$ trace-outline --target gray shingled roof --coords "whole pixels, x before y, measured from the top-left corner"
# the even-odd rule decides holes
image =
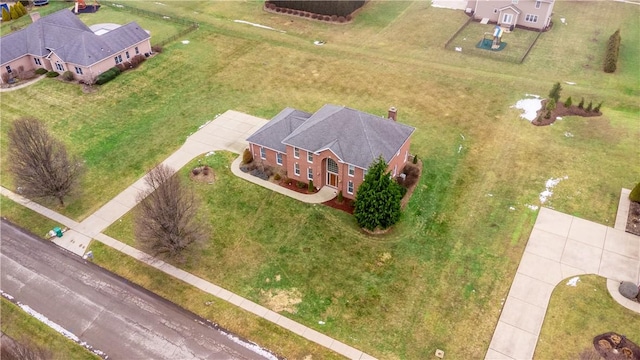
[[[248,138],[247,141],[281,152],[286,152],[286,145],[281,141],[288,136],[306,120],[311,117],[311,114],[290,108],[286,108],[278,114]]]
[[[290,126],[293,122],[289,119],[289,124],[285,124],[290,115],[297,110],[287,108],[246,140],[284,152],[285,146],[276,145],[277,142],[317,153],[328,148],[344,162],[366,169],[381,155],[388,163],[415,130],[415,128],[381,117],[373,115],[349,108],[329,104],[324,106],[297,126]]]
[[[101,36],[96,35],[68,9],[64,9],[42,18],[25,28],[2,37],[0,43],[0,65],[28,54],[41,57],[48,55],[50,51],[55,52],[63,61],[85,66],[93,64],[123,50],[123,49],[151,37],[140,26],[133,22],[113,30]]]

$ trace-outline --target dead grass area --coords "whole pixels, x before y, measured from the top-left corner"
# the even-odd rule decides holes
[[[260,292],[263,299],[263,303],[270,309],[278,313],[284,311],[294,314],[298,311],[296,306],[302,302],[302,294],[297,288],[287,289],[271,289],[267,291],[261,290]]]
[[[194,181],[208,184],[212,184],[216,181],[216,177],[215,173],[212,168],[207,165],[203,165],[195,168],[190,172],[189,177],[192,181]]]

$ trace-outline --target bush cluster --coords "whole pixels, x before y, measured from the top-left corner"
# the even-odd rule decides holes
[[[113,67],[99,75],[96,80],[96,84],[101,85],[106,83],[112,80],[116,77],[121,73],[121,70],[117,67]]]
[[[345,17],[364,5],[365,1],[363,0],[326,0],[322,1],[290,0],[274,0],[266,2],[266,6],[270,9],[274,10],[272,5],[276,8],[282,8],[312,13],[331,16],[335,14],[337,22],[337,17],[341,16]]]
[[[244,152],[243,153],[242,164],[248,164],[252,162],[253,160],[253,156],[251,152],[248,148],[245,148]]]
[[[619,49],[621,41],[620,31],[619,29],[610,36],[608,41],[606,53],[604,63],[604,72],[608,73],[612,73],[616,71],[617,67],[617,63],[619,54]]]
[[[640,202],[640,181],[632,190],[629,195],[629,199],[634,202]]]
[[[42,75],[48,73],[48,70],[44,68],[39,68],[35,70],[35,73],[39,75]]]
[[[306,9],[313,9],[315,6],[308,4],[316,2],[316,1],[269,1],[265,2],[265,8],[266,8],[277,13],[291,14],[292,15],[324,21],[344,23],[352,20],[352,15],[349,13],[343,15],[339,13],[322,13]],[[317,1],[319,3],[329,3],[333,1]],[[297,5],[302,2],[307,3],[300,6]],[[337,1],[341,3],[346,1]]]
[[[54,71],[49,71],[46,73],[46,77],[51,78],[52,78],[56,77],[60,75],[58,72]]]
[[[16,4],[9,7],[9,11],[7,11],[3,6],[2,11],[2,21],[4,22],[8,22],[8,21],[17,19],[27,14],[28,13],[26,9],[22,3],[20,2],[16,2]]]
[[[73,72],[69,71],[65,71],[62,75],[63,79],[67,81],[73,81],[75,78]]]

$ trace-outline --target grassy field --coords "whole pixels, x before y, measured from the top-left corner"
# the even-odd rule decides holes
[[[74,342],[66,338],[62,335],[26,313],[17,306],[4,298],[0,298],[0,302],[1,326],[2,332],[11,337],[18,342],[29,341],[34,345],[42,348],[51,353],[52,359],[59,360],[79,360],[84,359],[88,360],[92,359],[96,360],[100,358]]]
[[[606,285],[606,279],[595,275],[581,276],[576,287],[566,286],[564,281],[554,290],[541,332],[534,358],[541,359],[563,359],[578,358],[578,354],[584,350],[593,347],[593,338],[598,335],[612,331],[624,335],[636,344],[640,343],[640,329],[637,322],[638,314],[621,306],[612,299],[608,292]]]
[[[640,9],[631,5],[607,2],[557,2],[555,12],[569,20],[541,37],[524,64],[518,65],[446,50],[442,46],[467,18],[462,12],[431,8],[428,2],[369,2],[351,24],[337,26],[263,12],[261,2],[170,2],[170,13],[199,21],[200,29],[184,37],[190,44],[170,43],[163,53],[88,95],[76,87],[49,79],[19,91],[0,94],[2,102],[1,168],[6,168],[6,131],[9,121],[28,114],[42,118],[74,152],[86,159],[87,171],[82,193],[71,199],[65,209],[46,204],[76,219],[83,219],[170,154],[201,124],[229,108],[268,118],[287,106],[313,112],[326,103],[342,104],[376,114],[385,114],[389,105],[399,107],[399,120],[417,128],[411,148],[424,162],[425,173],[399,224],[387,235],[373,238],[362,235],[349,215],[327,208],[302,204],[234,178],[227,168],[232,156],[223,152],[203,159],[215,168],[219,180],[214,185],[194,185],[211,220],[211,242],[190,251],[187,262],[179,266],[264,305],[275,292],[300,293],[302,301],[289,317],[381,358],[427,358],[439,347],[451,358],[483,358],[536,214],[524,205],[540,205],[538,197],[547,179],[566,176],[545,206],[605,224],[613,224],[620,188],[633,186],[640,177],[640,169],[628,164],[639,157],[638,99],[640,32],[636,24]],[[555,81],[578,83],[564,86],[563,96],[604,102],[602,118],[567,118],[549,127],[535,128],[509,107],[527,93],[546,95]],[[101,246],[95,243],[96,261],[142,284],[168,281],[156,274],[141,276],[137,266],[112,255],[100,257]],[[620,26],[623,42],[619,73],[606,75],[600,69],[607,37]],[[114,237],[134,245],[130,213],[107,231]],[[236,18],[287,31],[283,33],[235,23]],[[134,5],[157,12],[166,7],[153,2],[138,2]],[[18,99],[39,98],[27,110]],[[250,338],[269,337],[269,332],[258,328]],[[13,188],[12,179],[3,173],[1,185]],[[596,42],[586,29],[601,29]],[[328,42],[322,47],[312,45],[316,38]],[[303,354],[290,347],[283,354]],[[174,293],[175,301],[189,302]],[[189,165],[180,172],[186,179]]]

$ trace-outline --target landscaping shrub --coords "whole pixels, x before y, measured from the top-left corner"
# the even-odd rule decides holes
[[[308,190],[309,192],[313,192],[315,190],[313,182],[313,180],[309,180],[308,186]]]
[[[557,103],[556,105],[556,100],[554,98],[550,98],[547,102],[547,103],[545,107],[546,110],[552,110],[556,109]]]
[[[599,113],[600,111],[600,109],[603,103],[601,101],[593,110],[593,112]]]
[[[337,201],[338,203],[342,203],[344,200],[343,194],[341,189],[338,193],[337,197]]]
[[[317,19],[318,17],[318,15],[314,13],[311,15],[312,20],[313,19]]]
[[[35,71],[36,74],[41,75],[48,73],[48,70],[44,68],[37,68]]]
[[[3,7],[2,10],[2,20],[3,22],[7,22],[11,20],[11,16],[9,12]]]
[[[277,8],[276,6],[275,11],[278,13],[282,12],[282,8],[278,7]]]
[[[591,100],[585,110],[588,112],[591,112],[592,110],[592,102]]]
[[[307,184],[305,184],[305,183],[301,181],[298,181],[297,180],[296,185],[299,189],[301,189],[307,186]]]
[[[405,175],[405,179],[403,180],[401,185],[402,185],[407,188],[408,188],[414,185],[418,182],[420,174],[420,171],[418,166],[411,164],[405,164],[405,167],[403,168],[403,172]]]
[[[337,15],[331,15],[331,21],[336,22],[338,18]]]
[[[381,156],[369,169],[364,180],[358,189],[355,202],[354,215],[359,226],[372,231],[378,228],[383,229],[387,229],[399,220],[401,212],[401,202],[404,191],[402,186],[389,177],[386,163]]]
[[[347,21],[351,21],[352,19],[352,15],[350,14],[348,15],[346,15],[346,19]]]
[[[52,78],[56,77],[60,75],[58,72],[52,71],[48,71],[46,74],[46,75],[48,78]]]
[[[10,79],[9,74],[7,73],[3,73],[2,75],[2,79],[3,83],[8,83]]]
[[[297,10],[293,10],[291,13],[294,15],[298,15],[299,12]]]
[[[73,72],[69,71],[65,71],[62,76],[64,80],[69,81],[73,81],[75,78]]]
[[[604,72],[608,73],[612,73],[616,71],[617,67],[617,63],[619,55],[619,49],[621,41],[620,31],[619,29],[610,36],[608,41],[604,63]]]
[[[250,174],[259,178],[263,180],[268,180],[269,176],[262,170],[257,168],[251,171],[250,170]]]
[[[281,176],[280,173],[276,173],[274,176],[274,180],[277,181],[281,180]]]
[[[120,69],[116,67],[113,67],[99,75],[96,80],[96,84],[101,85],[106,83],[110,81],[116,77],[121,73]]]
[[[551,115],[551,111],[549,110],[547,110],[544,117],[546,119],[550,119]]]
[[[308,18],[312,15],[311,14],[307,12],[303,15],[307,18]]]
[[[13,20],[18,19],[20,16],[17,11],[14,5],[10,7],[10,11],[11,19]]]
[[[584,105],[584,99],[582,96],[581,100],[578,105],[578,108],[583,109]]]
[[[131,59],[130,63],[133,68],[137,68],[140,64],[146,60],[146,59],[143,55],[139,54],[140,55],[137,55],[132,58]]]
[[[292,9],[325,15],[347,16],[364,5],[365,1],[363,0],[331,0],[317,1],[295,0],[276,0],[271,2],[277,6]]]
[[[338,18],[338,22],[340,23],[344,23],[346,20],[344,16],[339,16]]]
[[[559,100],[560,98],[560,94],[562,90],[561,84],[558,82],[556,83],[555,83],[550,91],[549,96],[550,99],[554,99],[556,104]]]
[[[162,53],[163,49],[163,47],[159,45],[153,45],[151,48],[152,52],[157,53]]]
[[[323,19],[326,21],[330,21],[331,19],[331,17],[327,15],[325,15]]]
[[[192,174],[195,176],[199,175],[201,173],[201,169],[198,167],[193,169],[192,170]]]
[[[413,164],[417,164],[418,162],[418,158],[417,154],[415,155],[414,156],[412,162]]]
[[[248,164],[252,162],[253,160],[253,156],[251,152],[248,148],[245,148],[244,152],[243,153],[242,164]]]
[[[268,3],[267,6],[269,9],[274,10],[277,8],[275,4],[271,3]]]
[[[629,195],[630,202],[631,201],[636,202],[640,202],[640,181],[632,190]]]
[[[570,97],[568,97],[564,103],[564,106],[567,108],[571,107],[572,103],[572,98]]]

